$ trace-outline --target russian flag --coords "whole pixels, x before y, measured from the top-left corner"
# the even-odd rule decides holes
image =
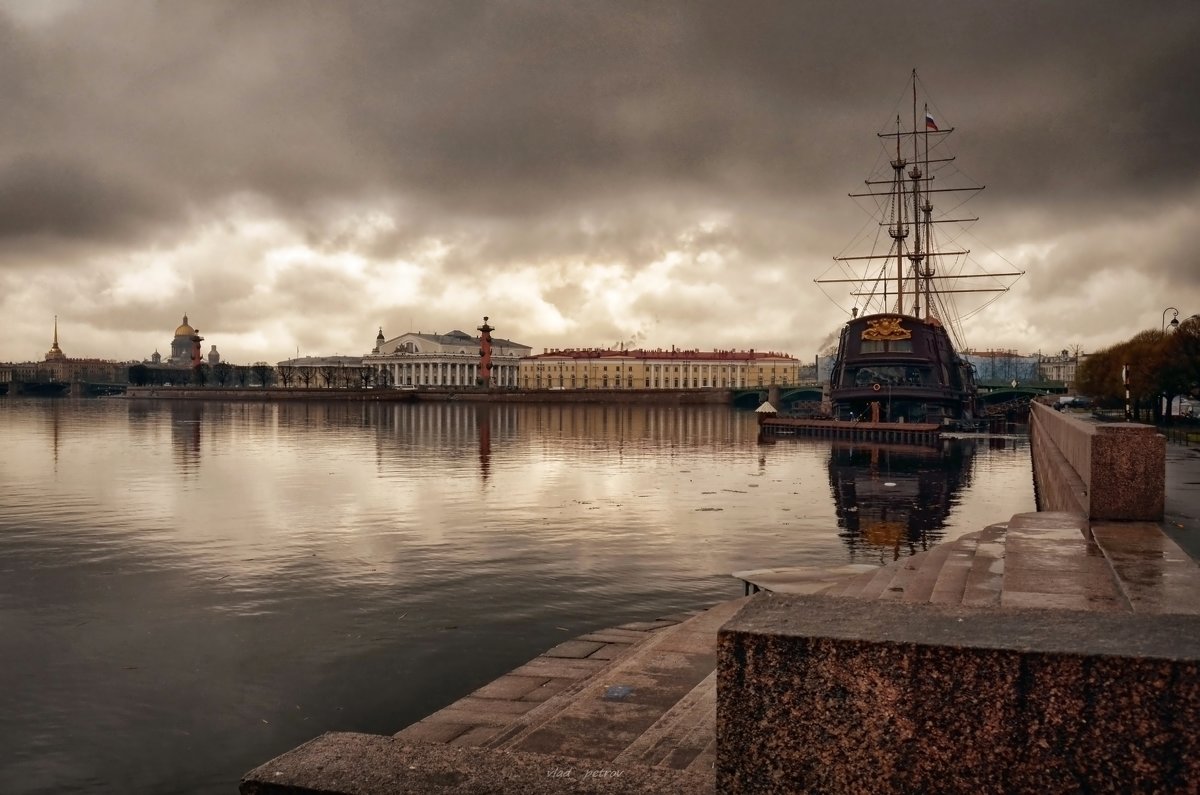
[[[925,124],[927,130],[939,131],[938,125],[936,123],[933,117],[926,111],[925,118]]]

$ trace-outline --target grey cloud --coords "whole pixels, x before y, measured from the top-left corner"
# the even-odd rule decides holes
[[[479,282],[531,264],[554,274],[554,262],[616,263],[634,273],[698,233],[685,250],[717,249],[732,264],[723,278],[734,306],[713,337],[728,335],[762,301],[795,320],[811,347],[838,317],[810,284],[863,221],[845,194],[859,186],[878,150],[873,134],[898,113],[911,113],[902,86],[917,65],[942,117],[957,127],[962,170],[990,186],[976,208],[985,218],[976,232],[998,251],[1032,239],[1103,240],[1104,225],[1130,207],[1188,203],[1200,183],[1200,108],[1189,95],[1200,66],[1200,17],[1186,1],[1137,7],[1109,2],[925,3],[916,8],[880,3],[432,3],[218,2],[159,4],[115,1],[78,4],[36,24],[0,18],[0,269],[57,259],[63,269],[82,269],[97,253],[186,239],[196,224],[209,223],[230,196],[251,195],[321,251],[353,250],[373,259],[410,258],[434,240],[450,247],[437,277]],[[332,325],[353,319],[367,284],[326,274],[328,289],[312,290],[312,273],[281,280],[262,306],[263,318],[316,313]],[[254,269],[198,265],[190,298],[229,329],[253,327]],[[1111,248],[1097,241],[1038,263],[1039,301],[1088,269],[1121,267]],[[1147,246],[1143,262],[1168,284],[1197,286],[1185,252],[1191,237],[1184,232]],[[329,218],[372,207],[391,215],[397,227],[363,242]],[[744,287],[745,272],[781,268],[794,281],[764,297]],[[689,334],[702,309],[645,306],[675,333]],[[632,332],[588,317],[576,343],[627,338]],[[551,284],[546,294],[566,315],[578,295],[570,285]],[[696,230],[713,216],[726,222],[707,234]],[[821,318],[813,332],[800,314]]]

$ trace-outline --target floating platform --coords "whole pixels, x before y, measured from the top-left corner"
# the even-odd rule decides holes
[[[827,419],[805,419],[786,417],[766,417],[759,423],[763,434],[778,435],[801,435],[834,438],[931,444],[939,441],[944,427],[934,423],[855,422]]]

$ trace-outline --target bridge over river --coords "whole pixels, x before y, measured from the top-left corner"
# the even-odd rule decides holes
[[[1023,383],[1011,381],[996,381],[988,380],[979,382],[978,402],[981,415],[995,417],[1028,414],[1030,401],[1038,397],[1053,394],[1065,394],[1066,388],[1063,384],[1054,382]],[[799,413],[820,413],[823,384],[816,381],[791,385],[764,386],[732,390],[733,404],[740,408],[756,408],[767,400],[771,389],[779,388],[780,411]]]
[[[13,381],[6,383],[0,383],[0,393],[10,396],[53,397],[95,397],[124,394],[129,384],[76,381]]]

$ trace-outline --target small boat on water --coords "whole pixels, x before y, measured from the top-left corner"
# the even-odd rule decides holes
[[[984,187],[967,181],[955,166],[946,141],[955,129],[936,120],[927,102],[918,106],[919,81],[915,69],[912,74],[911,126],[896,115],[894,130],[878,133],[886,152],[879,171],[866,180],[866,192],[850,194],[856,200],[869,202],[875,222],[869,252],[835,257],[835,264],[816,284],[850,286],[850,319],[842,328],[829,386],[829,415],[834,422],[870,425],[915,424],[949,430],[973,430],[977,423],[975,369],[961,354],[962,321],[1008,290],[1022,271],[986,272],[971,259],[970,250],[962,247],[964,228],[978,218],[960,217],[962,205]],[[957,299],[965,294],[988,295],[992,297],[965,311]],[[953,196],[948,211],[935,206],[934,197]]]

